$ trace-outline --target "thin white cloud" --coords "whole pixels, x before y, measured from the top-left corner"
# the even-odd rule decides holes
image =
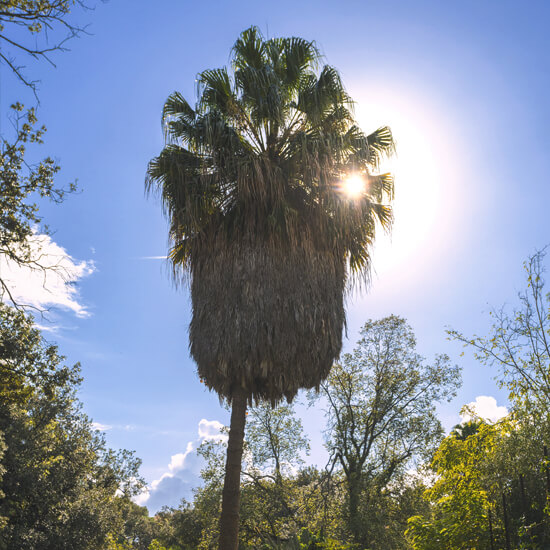
[[[136,258],[138,260],[163,260],[167,259],[167,256],[165,255],[163,256],[144,256]]]
[[[111,425],[103,424],[99,422],[92,422],[92,424],[91,425],[94,430],[101,431],[108,431],[108,430],[112,429],[112,426]]]
[[[465,406],[461,412],[461,418],[463,423],[472,420],[472,411],[476,416],[494,423],[508,414],[508,409],[504,406],[498,406],[495,398],[491,396],[477,396],[475,400]]]
[[[53,241],[49,235],[36,233],[30,242],[32,257],[36,262],[35,266],[18,265],[4,256],[0,256],[0,275],[8,287],[13,298],[18,304],[30,306],[42,310],[55,307],[71,311],[79,317],[87,317],[89,313],[81,301],[75,284],[81,279],[96,271],[92,261],[78,261],[71,257],[64,248]]]
[[[45,325],[38,323],[35,322],[34,326],[40,330],[40,331],[44,332],[48,332],[53,334],[57,334],[62,327],[58,325]]]
[[[185,451],[172,455],[167,470],[157,479],[152,482],[144,491],[134,498],[134,502],[141,506],[147,506],[150,512],[155,512],[163,506],[178,506],[182,498],[190,499],[192,495],[192,489],[200,484],[200,471],[203,464],[202,458],[197,455],[196,451],[202,442],[208,440],[222,440],[227,439],[227,435],[221,432],[223,424],[215,420],[202,419],[198,425],[198,439],[187,443]]]

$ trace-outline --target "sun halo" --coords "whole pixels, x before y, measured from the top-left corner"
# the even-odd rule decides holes
[[[342,191],[345,195],[351,199],[356,199],[363,195],[365,191],[366,187],[366,182],[363,176],[359,174],[355,173],[349,175],[342,181],[341,186]]]

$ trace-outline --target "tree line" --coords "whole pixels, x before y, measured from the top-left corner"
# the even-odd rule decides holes
[[[517,389],[520,379],[512,377],[500,381],[510,389],[511,413],[492,423],[467,410],[470,418],[445,435],[434,410],[438,403],[453,396],[460,381],[459,370],[442,354],[429,363],[416,353],[413,331],[403,318],[392,316],[365,324],[356,348],[336,363],[319,391],[306,394],[308,404],[326,412],[325,441],[329,459],[324,468],[305,464],[309,441],[291,403],[273,407],[264,401],[249,409],[241,480],[240,548],[299,548],[412,549],[417,550],[474,548],[479,549],[546,548],[549,542],[550,463],[548,459],[548,395]],[[153,516],[130,500],[144,487],[138,472],[140,461],[127,451],[113,452],[85,414],[75,394],[80,382],[79,365],[65,366],[57,347],[45,341],[29,315],[4,304],[0,308],[0,412],[1,454],[0,548],[83,548],[181,550],[217,547],[227,437],[206,440],[197,451],[204,459],[201,485],[195,489],[192,503],[184,501],[178,508],[165,508]],[[542,252],[527,261],[530,298],[543,300],[545,311],[538,324],[523,325],[524,346],[543,330],[547,333],[550,310],[542,278]],[[528,304],[524,301],[523,308],[507,317],[525,323]],[[525,361],[532,361],[531,351],[517,343]],[[482,349],[481,339],[471,338],[466,343]],[[548,362],[532,368],[540,372],[549,372]],[[507,339],[500,328],[502,317],[495,326],[496,333]],[[541,381],[533,376],[532,381],[538,389]],[[494,342],[494,335],[482,342]]]

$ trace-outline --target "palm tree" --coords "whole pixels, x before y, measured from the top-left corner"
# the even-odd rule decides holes
[[[382,155],[393,153],[393,138],[387,126],[366,136],[354,122],[351,100],[344,90],[339,74],[331,65],[320,66],[321,57],[314,43],[296,37],[265,39],[255,26],[243,31],[232,50],[231,67],[204,71],[198,75],[198,101],[193,108],[178,91],[169,96],[162,110],[167,145],[148,165],[146,188],[159,194],[169,223],[172,246],[169,256],[177,279],[183,274],[189,277],[193,312],[189,332],[191,353],[197,364],[200,378],[232,405],[219,541],[222,550],[238,548],[239,488],[246,406],[254,401],[269,400],[273,405],[285,397],[289,402],[300,388],[317,388],[340,353],[345,320],[344,297],[349,275],[368,277],[370,251],[378,224],[389,229],[392,217],[387,201],[393,196],[393,180],[390,174],[375,175]],[[358,197],[351,200],[342,194],[342,181],[352,173],[366,184]]]

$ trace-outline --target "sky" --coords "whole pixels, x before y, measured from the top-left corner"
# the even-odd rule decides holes
[[[463,368],[463,384],[455,400],[437,408],[446,430],[460,421],[461,406],[473,402],[491,419],[505,412],[506,395],[493,380],[496,371],[480,365],[456,343],[446,340],[446,326],[468,333],[488,334],[490,308],[513,303],[524,284],[522,261],[550,241],[548,172],[550,139],[549,68],[548,2],[476,1],[456,3],[424,0],[261,2],[254,1],[114,0],[97,3],[95,10],[74,13],[74,22],[89,24],[88,34],[70,42],[70,50],[54,56],[56,67],[28,61],[26,71],[40,81],[38,117],[48,128],[44,145],[30,153],[38,158],[51,154],[61,163],[60,184],[78,180],[79,192],[60,205],[43,204],[42,212],[53,233],[42,246],[68,264],[69,280],[51,280],[47,293],[23,273],[11,273],[22,297],[52,308],[46,319],[37,319],[71,363],[81,361],[84,379],[80,393],[85,409],[113,447],[133,449],[143,461],[142,472],[150,486],[140,501],[153,511],[164,504],[175,505],[199,482],[200,463],[194,451],[203,440],[217,436],[219,426],[228,423],[229,413],[200,382],[188,352],[189,297],[186,289],[173,287],[164,257],[167,250],[167,227],[158,201],[143,194],[146,163],[162,149],[161,110],[167,96],[177,89],[193,102],[197,72],[226,65],[231,47],[242,30],[256,24],[266,36],[300,36],[317,42],[328,64],[338,67],[347,90],[356,102],[356,117],[365,132],[386,124],[392,127],[399,156],[390,164],[396,175],[395,225],[391,236],[380,235],[374,255],[372,284],[367,291],[350,293],[347,299],[348,326],[345,350],[352,350],[362,323],[394,313],[407,319],[417,335],[419,351],[429,360],[437,353],[446,353]],[[32,106],[34,97],[1,66],[0,71],[0,110],[3,135],[9,134],[8,106],[16,100]],[[309,462],[323,466],[322,412],[296,405],[312,445]]]

